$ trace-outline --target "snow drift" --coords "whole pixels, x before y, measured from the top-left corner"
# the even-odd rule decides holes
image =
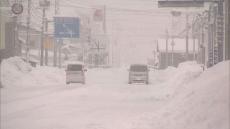
[[[143,129],[150,129],[154,128],[161,129],[229,129],[229,108],[230,110],[229,103],[229,66],[230,62],[226,61],[218,64],[202,73],[198,78],[194,80],[190,83],[182,86],[177,93],[177,95],[166,105],[162,106],[161,110],[152,114],[145,114],[138,120],[143,122],[135,122],[135,127]]]
[[[24,76],[32,70],[32,67],[28,64],[23,61],[20,57],[13,57],[6,59],[2,61],[1,68],[1,77],[3,86],[8,86],[14,84]]]
[[[193,61],[189,61],[187,62],[181,63],[177,68],[173,67],[168,67],[167,69],[163,70],[156,71],[152,73],[150,77],[151,81],[155,87],[160,87],[160,88],[156,90],[159,90],[159,92],[153,94],[159,99],[167,99],[176,96],[180,90],[184,88],[183,86],[188,84],[192,82],[203,72],[202,68],[200,65]]]
[[[44,67],[39,67],[39,66],[35,68],[31,67],[30,64],[29,64],[24,61],[19,57],[12,57],[2,61],[1,68],[1,75],[3,87],[9,87],[22,86],[20,87],[27,86],[39,86],[50,85],[61,84],[65,82],[64,77],[64,70],[51,67],[47,67],[43,66]]]

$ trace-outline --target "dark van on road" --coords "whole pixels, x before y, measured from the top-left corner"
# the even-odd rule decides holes
[[[149,83],[149,70],[147,65],[143,64],[132,64],[131,66],[130,64],[129,73],[129,84],[133,83],[137,83],[141,82],[147,84]]]

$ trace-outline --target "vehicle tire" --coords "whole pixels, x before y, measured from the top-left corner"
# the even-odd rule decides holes
[[[66,82],[67,85],[71,83],[70,82]]]
[[[148,86],[149,82],[148,81],[145,82]]]

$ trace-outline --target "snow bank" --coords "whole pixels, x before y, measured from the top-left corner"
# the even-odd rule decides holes
[[[172,67],[170,66],[165,69],[163,70],[157,70],[151,73],[150,72],[151,79],[150,77],[151,81],[152,82],[153,82],[157,84],[166,82],[166,81],[170,80],[170,78],[174,75],[177,70],[177,69],[176,67]]]
[[[56,68],[50,67],[39,67],[33,68],[19,57],[13,57],[3,60],[1,68],[1,74],[3,87],[13,87],[17,86],[21,87],[26,86],[39,86],[60,84],[64,84],[65,77],[64,74],[64,70]]]
[[[143,129],[150,129],[154,128],[161,129],[229,129],[229,84],[229,69],[230,61],[220,63],[204,72],[197,78],[188,84],[181,87],[180,92],[177,92],[177,96],[174,97],[169,104],[163,106],[159,112],[155,112],[155,114],[145,114],[137,121],[143,121],[135,123],[135,127]],[[179,69],[190,68],[188,64],[183,64],[179,66]],[[182,77],[187,81],[188,77]],[[178,76],[174,78],[181,77],[182,76],[176,75]],[[195,75],[189,75],[190,77]],[[198,67],[197,70],[198,73]]]
[[[185,62],[180,64],[179,63],[178,69],[177,67],[176,72],[173,73],[171,78],[169,79],[167,83],[168,83],[171,88],[167,88],[170,89],[176,90],[175,91],[176,93],[181,91],[178,91],[186,84],[187,84],[191,82],[199,76],[203,71],[203,70],[200,64],[198,64],[195,62]]]
[[[179,64],[179,66],[177,68],[173,67],[169,67],[165,70],[156,71],[151,77],[151,82],[154,82],[153,86],[154,85],[161,87],[160,89],[159,87],[159,92],[156,94],[155,92],[155,96],[156,96],[160,99],[166,99],[164,98],[174,97],[182,89],[184,85],[189,83],[191,82],[199,76],[203,71],[201,66],[195,62],[191,61],[192,62],[186,62]]]
[[[174,69],[173,66],[171,69],[170,67],[166,70],[167,74],[163,75],[166,77],[167,83],[171,84],[175,86],[176,84],[176,86],[181,85],[188,83],[188,82],[193,80],[197,77],[202,73],[202,67],[198,64],[195,62],[185,62],[180,64],[179,64],[178,68]]]
[[[28,86],[45,86],[60,85],[65,84],[65,73],[63,69],[58,69],[58,68],[42,66],[43,67],[38,67],[32,70],[30,73],[23,77],[20,81],[21,85]]]
[[[8,85],[12,85],[10,84],[15,83],[32,70],[32,67],[21,59],[20,57],[13,57],[6,59],[2,61],[1,68],[1,77],[3,86]]]

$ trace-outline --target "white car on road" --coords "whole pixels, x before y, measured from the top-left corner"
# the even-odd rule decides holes
[[[66,73],[66,84],[73,83],[80,83],[85,84],[85,73],[87,70],[85,68],[84,64],[80,64],[70,63],[72,64],[67,64]]]

